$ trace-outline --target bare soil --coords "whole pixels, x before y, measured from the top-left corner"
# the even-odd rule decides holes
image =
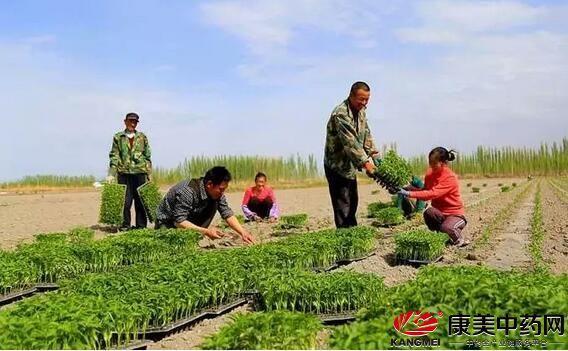
[[[557,274],[568,273],[568,204],[560,199],[558,194],[553,192],[548,182],[542,182],[541,187],[541,200],[543,215],[543,219],[545,231],[545,236],[543,248],[543,256],[544,260],[549,266],[552,273]]]
[[[157,342],[148,345],[148,349],[153,349],[157,350],[164,349],[170,350],[175,349],[196,349],[202,344],[205,339],[205,337],[216,333],[235,316],[239,314],[249,313],[253,310],[247,305],[235,309],[228,313],[212,319],[207,319],[200,322],[185,331],[172,335]]]
[[[515,210],[512,215],[503,226],[503,228],[495,233],[490,255],[487,260],[487,264],[498,269],[508,269],[529,266],[531,259],[528,250],[528,246],[530,242],[531,230],[531,219],[534,208],[534,198],[536,187],[532,186],[530,191],[524,198],[521,204],[513,204]]]

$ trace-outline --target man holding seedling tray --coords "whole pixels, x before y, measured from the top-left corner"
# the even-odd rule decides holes
[[[126,230],[130,229],[131,221],[131,215],[130,213],[133,200],[135,206],[136,224],[136,228],[145,228],[147,225],[147,216],[141,199],[136,189],[149,180],[152,167],[151,160],[151,152],[147,137],[142,133],[136,130],[139,120],[138,114],[131,112],[126,115],[124,120],[125,126],[125,130],[114,134],[112,146],[109,156],[110,160],[110,168],[108,181],[112,182],[116,176],[119,184],[126,184],[126,190],[125,202],[123,212],[123,222],[119,230]]]
[[[231,180],[231,174],[225,167],[217,166],[207,171],[204,177],[195,179],[181,181],[170,189],[158,207],[157,211],[156,230],[163,227],[170,228],[176,228],[193,229],[212,239],[220,239],[224,234],[213,227],[209,227],[217,211],[230,227],[239,234],[244,242],[248,244],[254,243],[254,239],[250,233],[242,227],[228,204],[224,193]]]
[[[379,155],[367,123],[366,112],[366,107],[370,97],[370,87],[364,82],[356,82],[351,87],[349,97],[336,107],[335,107],[327,124],[327,130],[324,161],[324,168],[329,187],[335,222],[337,228],[357,226],[356,215],[358,203],[358,194],[356,176],[357,170],[365,169],[368,176],[372,175],[376,169],[374,159]]]

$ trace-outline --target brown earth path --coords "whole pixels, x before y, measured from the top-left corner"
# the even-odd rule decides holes
[[[0,196],[0,249],[14,248],[19,242],[32,240],[35,233],[65,231],[78,226],[97,227],[100,196],[99,190],[90,192],[75,192],[17,195],[9,194]],[[283,214],[306,213],[310,216],[309,229],[325,228],[334,225],[328,191],[326,187],[317,188],[274,190]],[[497,183],[503,183],[510,184],[519,179],[485,179],[461,181],[464,202],[475,201],[498,191]],[[363,224],[367,204],[378,201],[389,201],[390,197],[386,191],[382,190],[375,184],[360,184],[359,189],[360,198],[358,214]],[[240,203],[242,199],[242,192],[227,193],[229,203],[236,213],[240,213]],[[470,182],[480,187],[482,182],[489,184],[478,194],[472,194],[465,185]],[[250,229],[263,235],[262,231],[264,227],[257,228],[253,225]],[[103,237],[108,234],[97,229],[96,237]]]
[[[495,268],[508,270],[514,268],[527,267],[531,262],[531,257],[528,250],[528,246],[531,240],[531,220],[534,209],[535,200],[536,186],[532,186],[527,194],[519,204],[512,204],[515,208],[511,216],[506,221],[501,229],[492,234],[492,239],[491,252],[486,262],[490,266]]]
[[[562,201],[559,194],[555,193],[549,183],[545,181],[541,185],[541,200],[545,233],[543,248],[543,256],[544,262],[548,264],[552,273],[557,274],[568,273],[568,202]]]

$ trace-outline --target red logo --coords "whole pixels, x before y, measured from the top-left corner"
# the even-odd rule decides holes
[[[407,336],[417,337],[426,335],[436,330],[438,325],[438,320],[431,312],[411,311],[401,314],[394,319],[393,326],[398,332]],[[438,312],[438,318],[443,316],[442,312]]]

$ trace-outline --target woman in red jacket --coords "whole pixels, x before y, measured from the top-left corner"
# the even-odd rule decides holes
[[[460,194],[460,190],[458,180],[456,175],[448,166],[448,162],[455,160],[455,152],[442,147],[436,147],[429,154],[429,163],[430,167],[425,176],[425,186],[423,190],[411,191],[403,189],[399,190],[399,194],[411,198],[427,201],[431,201],[431,207],[424,212],[424,220],[429,229],[447,233],[454,244],[458,246],[464,246],[470,243],[464,239],[461,233],[467,223],[465,216],[464,206]]]

